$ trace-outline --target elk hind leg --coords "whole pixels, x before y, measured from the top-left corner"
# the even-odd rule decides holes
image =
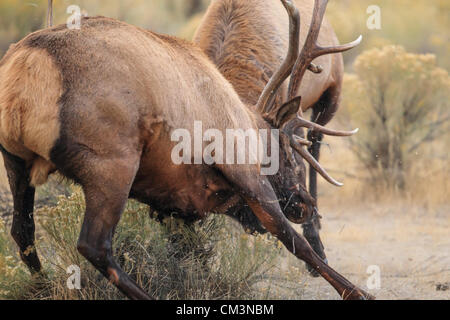
[[[332,118],[333,118],[339,107],[340,101],[340,86],[336,85],[329,88],[322,96],[318,102],[314,105],[311,117],[311,121],[323,126],[329,123]],[[320,150],[322,143],[324,137],[322,133],[313,131],[308,131],[308,140],[312,143],[308,150],[314,158],[318,161],[320,160]],[[310,165],[309,176],[310,178],[309,183],[310,195],[317,200],[318,196],[317,187],[317,173]]]
[[[311,220],[307,222],[302,225],[303,231],[303,235],[314,250],[326,263],[327,261],[326,255],[325,253],[325,249],[320,237],[320,231],[321,227],[320,218],[318,215],[314,215]],[[319,161],[320,153],[320,148],[323,137],[322,133],[308,132],[308,138],[312,143],[311,148],[310,146],[309,151],[316,160]],[[310,165],[309,172],[309,192],[312,197],[317,201],[318,200],[317,185],[317,173],[314,168]],[[310,274],[314,277],[318,277],[320,276],[314,268],[307,264],[306,267]]]
[[[38,274],[41,270],[41,264],[36,251],[35,244],[35,225],[33,213],[34,208],[35,188],[30,185],[30,174],[25,161],[9,153],[5,149],[0,148],[2,152],[5,166],[7,173],[11,191],[13,196],[14,210],[13,221],[11,231],[11,235],[19,247],[21,260],[26,264],[32,274]]]
[[[311,119],[311,121],[324,126],[332,119],[338,108],[339,104],[339,100],[338,87],[330,87],[323,95],[313,108]],[[317,254],[326,262],[327,261],[324,247],[320,237],[321,224],[319,215],[315,215],[309,222],[302,225],[303,229],[303,235]],[[319,132],[309,131],[308,134],[308,140],[312,143],[308,150],[314,158],[319,162],[320,158],[320,150],[323,139],[323,134]],[[317,178],[317,173],[311,165],[309,168],[309,193],[318,203]],[[313,277],[318,277],[319,275],[312,267],[307,264],[307,269]]]

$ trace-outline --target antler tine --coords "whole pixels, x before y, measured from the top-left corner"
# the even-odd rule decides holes
[[[317,48],[316,57],[329,54],[339,53],[347,51],[352,49],[359,45],[362,41],[363,37],[361,34],[357,39],[352,42],[343,45],[339,45],[331,47],[322,47],[318,46]]]
[[[327,172],[310,153],[306,150],[305,150],[303,146],[295,141],[295,139],[291,134],[290,139],[290,141],[291,147],[299,153],[316,171],[330,183],[334,185],[339,187],[343,186],[343,184],[337,181],[328,174]]]
[[[326,180],[330,183],[336,186],[343,186],[343,184],[337,181],[328,174],[327,172],[320,164],[303,146],[310,146],[311,142],[303,138],[295,135],[297,128],[301,128],[305,127],[313,130],[321,132],[328,135],[337,136],[349,136],[357,133],[359,129],[349,132],[332,130],[306,120],[298,116],[285,124],[284,127],[283,132],[289,139],[291,147],[304,159]]]
[[[48,0],[47,17],[47,27],[52,27],[53,25],[53,0]]]
[[[332,136],[345,137],[352,136],[359,132],[359,128],[356,129],[352,131],[343,131],[330,129],[315,123],[302,118],[297,116],[296,118],[292,120],[291,124],[293,128],[294,129],[302,127],[310,129],[310,130],[322,133],[326,135]]]
[[[288,78],[291,73],[299,52],[300,40],[299,42],[300,26],[300,15],[298,10],[290,0],[280,0],[286,9],[289,16],[290,24],[289,30],[290,34],[289,43],[289,47],[287,55],[284,61],[278,70],[274,74],[264,89],[257,104],[257,109],[263,115],[269,112],[273,103],[273,101],[279,88],[286,79]]]
[[[317,44],[317,41],[328,2],[328,0],[315,0],[315,6],[309,31],[301,53],[296,62],[290,80],[288,92],[288,98],[291,99],[295,97],[304,75],[306,71],[310,66],[313,60],[320,56],[330,54],[343,52],[351,49],[360,44],[362,40],[362,35],[356,40],[348,44],[329,47],[322,47]]]

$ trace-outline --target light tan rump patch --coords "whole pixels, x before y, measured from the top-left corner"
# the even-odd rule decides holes
[[[21,48],[9,56],[0,69],[0,144],[11,153],[27,161],[33,161],[37,155],[41,158],[33,168],[38,182],[42,176],[42,170],[37,168],[48,168],[49,164],[45,163],[44,159],[48,162],[50,158],[50,152],[59,136],[60,126],[58,101],[62,94],[62,77],[61,73],[54,63],[50,55],[44,49],[30,48]]]

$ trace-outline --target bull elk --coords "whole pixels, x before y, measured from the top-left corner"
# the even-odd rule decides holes
[[[343,299],[363,299],[372,297],[351,283],[325,263],[313,250],[305,239],[295,231],[285,216],[286,211],[298,221],[316,213],[315,201],[306,191],[304,182],[305,166],[293,157],[293,149],[303,156],[303,140],[294,134],[299,128],[313,125],[297,115],[301,99],[295,98],[276,108],[270,103],[277,90],[293,68],[298,54],[299,12],[290,0],[281,0],[290,17],[290,42],[287,58],[268,84],[257,107],[244,104],[232,86],[203,52],[195,45],[176,38],[147,31],[116,20],[100,17],[82,19],[81,29],[69,30],[64,24],[30,34],[11,48],[0,62],[0,142],[14,200],[15,211],[11,233],[19,247],[22,259],[32,273],[39,273],[41,265],[35,248],[33,210],[35,186],[45,183],[49,174],[56,171],[82,186],[85,196],[86,210],[77,249],[89,261],[124,294],[131,299],[146,299],[150,298],[120,267],[113,258],[112,247],[113,234],[128,198],[133,198],[149,205],[164,214],[176,214],[189,221],[201,219],[209,213],[220,213],[246,203],[265,229],[277,237],[295,256],[313,266],[337,291]],[[279,171],[272,176],[259,174],[263,164],[174,164],[171,156],[176,143],[171,140],[173,131],[183,128],[194,136],[195,121],[201,121],[203,128],[224,132],[228,129],[280,132],[280,141],[269,139],[270,149],[279,152]],[[332,132],[314,124],[317,131]],[[284,200],[288,195],[291,206]]]
[[[249,105],[256,105],[271,76],[281,64],[283,57],[288,50],[288,32],[289,26],[283,7],[279,2],[268,0],[218,0],[213,1],[194,37],[194,42],[199,45],[233,86],[243,102]],[[312,122],[324,126],[332,119],[339,106],[343,75],[343,60],[341,54],[322,56],[321,48],[315,46],[315,42],[336,46],[338,41],[331,25],[323,18],[327,1],[316,1],[315,7],[312,0],[294,0],[302,15],[300,36],[299,41],[304,47],[304,51],[297,61],[289,83],[283,83],[273,104],[278,105],[297,96],[302,96],[301,112],[312,109]],[[303,154],[310,164],[309,177],[309,193],[317,201],[317,169],[331,184],[342,185],[324,173],[316,163],[319,159],[323,134],[317,130],[309,130],[307,144],[313,159],[303,150]],[[326,257],[323,245],[319,235],[320,223],[319,216],[315,215],[311,220],[303,224],[303,234],[318,255],[326,261]],[[361,40],[361,38],[348,45],[339,47],[331,52],[341,52],[355,47]],[[313,276],[319,275],[312,267],[307,266]],[[317,58],[314,62],[319,65],[312,64],[313,58]],[[315,129],[310,123],[308,129]],[[304,74],[308,68],[312,72]],[[302,160],[297,153],[298,161]]]

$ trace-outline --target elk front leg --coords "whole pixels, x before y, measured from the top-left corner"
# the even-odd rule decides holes
[[[303,235],[306,239],[313,249],[324,262],[328,264],[328,261],[325,253],[323,244],[320,237],[320,221],[318,216],[311,217],[311,221],[302,225],[303,231]],[[311,276],[316,277],[321,276],[317,272],[314,267],[313,267],[308,264],[306,264],[307,269]]]
[[[11,231],[12,236],[19,247],[21,259],[27,266],[32,274],[40,273],[41,269],[41,264],[38,257],[35,246],[35,224],[33,214],[34,205],[35,189],[29,185],[29,171],[26,167],[25,161],[10,154],[1,147],[2,152],[10,186],[13,197],[14,209],[13,221]]]
[[[294,230],[282,213],[278,206],[270,203],[265,203],[264,207],[258,202],[247,198],[248,204],[267,230],[279,239],[291,253],[311,266],[326,280],[332,285],[343,299],[348,300],[374,299],[374,297],[355,286],[325,263],[314,251],[305,239]]]
[[[77,247],[80,253],[90,262],[123,293],[129,298],[135,300],[146,300],[150,298],[120,267],[113,258],[112,247],[112,240],[115,228],[120,219],[123,210],[127,201],[132,182],[135,176],[138,167],[136,159],[122,159],[124,160],[104,161],[106,160],[91,161],[92,171],[97,173],[91,176],[82,184],[86,200],[86,211],[82,228]]]

